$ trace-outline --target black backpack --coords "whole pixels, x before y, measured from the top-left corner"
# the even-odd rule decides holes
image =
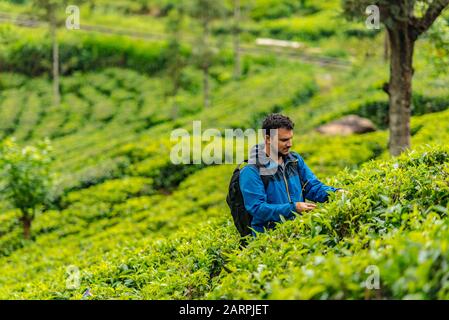
[[[229,185],[229,191],[227,196],[226,201],[231,211],[232,216],[236,227],[242,237],[245,237],[252,234],[251,228],[252,217],[250,213],[245,209],[244,202],[239,183],[240,172],[241,170],[240,168],[243,163],[248,163],[248,160],[244,160],[244,162],[238,165],[234,171]],[[261,176],[265,187],[266,188],[268,184],[268,176]]]

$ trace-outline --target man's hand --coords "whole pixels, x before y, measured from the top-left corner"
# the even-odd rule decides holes
[[[316,208],[316,205],[312,203],[301,202],[297,202],[296,205],[296,210],[299,214],[299,212],[303,212],[310,211]]]

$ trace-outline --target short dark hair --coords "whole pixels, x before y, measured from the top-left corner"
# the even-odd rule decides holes
[[[273,129],[278,129],[282,128],[290,130],[293,130],[295,125],[294,124],[290,118],[281,114],[274,113],[269,115],[265,118],[263,122],[262,129],[264,130],[264,134],[270,136],[270,130]]]

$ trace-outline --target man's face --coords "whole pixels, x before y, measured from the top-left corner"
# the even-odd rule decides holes
[[[288,154],[292,146],[293,132],[293,130],[291,130],[283,128],[279,128],[278,130],[277,128],[277,135],[273,135],[272,137],[268,137],[267,139],[273,151],[277,152],[280,155],[284,156]]]

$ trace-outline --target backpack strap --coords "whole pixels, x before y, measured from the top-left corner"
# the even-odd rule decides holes
[[[236,170],[241,170],[241,168],[242,164],[247,163],[248,165],[248,161],[246,158],[245,161],[244,159],[242,163],[241,161],[241,163],[237,165]]]
[[[264,185],[265,191],[267,188],[269,183],[269,179],[265,178],[268,176],[264,176],[258,175],[260,176],[262,181]],[[249,163],[248,159],[245,159],[244,161],[237,165],[236,170],[241,170],[241,168],[242,164],[247,163],[247,164]],[[256,164],[255,166],[257,166]]]

